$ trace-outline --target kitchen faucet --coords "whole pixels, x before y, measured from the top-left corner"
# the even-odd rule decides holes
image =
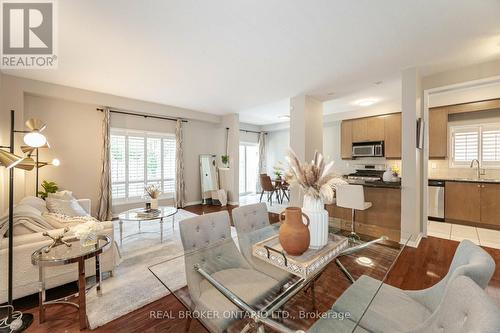
[[[470,168],[473,168],[474,164],[475,161],[477,164],[477,179],[480,179],[481,173],[480,163],[478,159],[474,159],[471,161]]]

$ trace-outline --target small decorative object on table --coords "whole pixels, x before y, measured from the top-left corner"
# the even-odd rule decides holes
[[[399,174],[400,170],[398,166],[396,165],[391,166],[393,167],[388,167],[386,171],[384,172],[383,177],[383,181],[386,182],[399,182]]]
[[[56,235],[55,236],[48,233],[49,232],[45,232],[41,235],[48,237],[53,241],[49,246],[44,248],[44,252],[46,253],[50,252],[51,249],[60,245],[65,245],[70,248],[72,244],[65,241],[63,238],[65,235],[70,229],[68,227],[64,228],[63,233]]]
[[[221,158],[221,160],[223,168],[229,168],[229,155],[222,155]]]
[[[308,228],[309,224],[309,217],[303,213],[301,209],[297,207],[287,207],[284,211],[279,214],[280,222],[284,213],[286,216],[279,230],[279,241],[284,251],[291,256],[300,256],[308,249],[310,242],[310,233]],[[308,224],[304,225],[302,218],[304,216],[306,219]]]
[[[159,197],[162,192],[159,187],[158,185],[149,185],[145,187],[145,190],[147,194],[151,199],[151,204],[150,208],[153,209],[158,209],[158,201]]]
[[[98,238],[97,235],[98,232],[103,230],[103,226],[100,222],[96,221],[90,221],[83,223],[79,224],[72,228],[72,230],[77,238],[78,238],[83,246],[91,246],[96,244]]]
[[[326,245],[328,241],[328,213],[324,208],[324,203],[333,203],[335,194],[334,189],[335,184],[340,183],[346,183],[342,179],[335,175],[333,171],[333,162],[326,164],[321,153],[316,152],[312,163],[300,163],[298,158],[294,152],[290,149],[287,158],[289,165],[289,169],[285,175],[286,182],[292,185],[298,184],[304,192],[303,211],[309,218],[310,243],[309,248],[314,249],[319,249]]]
[[[280,160],[273,168],[274,173],[277,180],[281,180],[283,174],[285,169],[283,164]]]

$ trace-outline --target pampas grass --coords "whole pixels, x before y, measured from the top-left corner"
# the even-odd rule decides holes
[[[327,163],[326,165],[322,153],[315,152],[314,159],[310,162],[301,163],[293,150],[289,149],[287,159],[289,165],[289,169],[285,174],[285,178],[288,183],[292,185],[296,184],[300,186],[304,192],[305,195],[313,196],[315,198],[321,198],[324,203],[331,203],[334,201],[336,184],[345,184],[346,182],[335,174],[333,170],[334,161]]]

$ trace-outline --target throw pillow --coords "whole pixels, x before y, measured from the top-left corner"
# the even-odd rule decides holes
[[[64,190],[62,191],[58,191],[55,193],[48,193],[48,198],[51,198],[65,200],[71,200],[75,199],[75,198],[72,193],[72,191]]]
[[[87,216],[88,214],[82,207],[76,199],[68,200],[57,199],[51,198],[46,198],[46,202],[49,212],[54,213],[70,216],[72,217],[77,216]]]
[[[46,205],[46,202],[42,199],[37,197],[31,196],[27,196],[22,199],[19,203],[19,205],[27,205],[37,209],[40,213],[48,212]]]

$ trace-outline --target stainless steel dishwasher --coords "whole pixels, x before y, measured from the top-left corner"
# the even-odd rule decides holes
[[[444,205],[445,199],[444,201],[445,189],[445,181],[439,180],[428,180],[428,219],[436,221],[444,221]]]

